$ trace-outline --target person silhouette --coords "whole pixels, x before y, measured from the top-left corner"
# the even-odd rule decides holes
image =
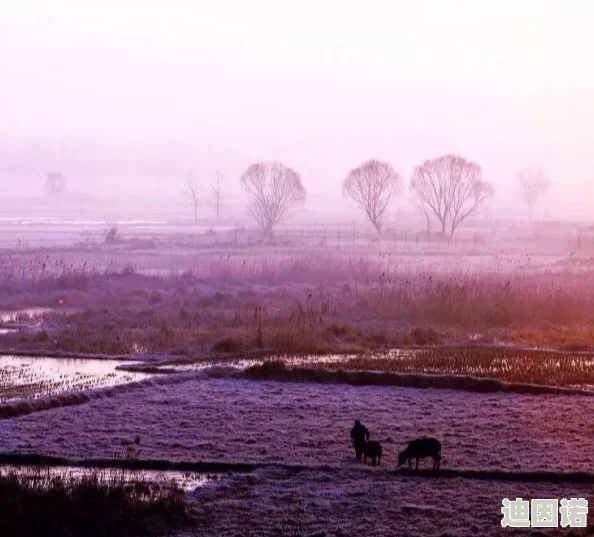
[[[363,453],[365,444],[369,439],[370,434],[368,430],[365,426],[361,424],[360,420],[355,420],[354,425],[351,430],[351,438],[353,446],[354,447],[357,460],[361,460]]]

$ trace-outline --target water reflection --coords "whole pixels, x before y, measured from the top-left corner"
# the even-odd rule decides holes
[[[19,321],[24,318],[33,318],[38,317],[51,312],[54,308],[46,308],[39,307],[35,308],[29,308],[11,311],[0,311],[0,322],[5,323],[14,323]]]
[[[185,491],[189,492],[221,478],[222,474],[175,471],[133,470],[114,468],[77,467],[66,466],[62,467],[42,467],[26,466],[8,466],[0,467],[0,475],[15,473],[32,480],[40,480],[55,477],[60,477],[67,480],[74,480],[96,475],[101,482],[112,482],[123,481],[127,483],[144,482],[148,481],[157,483],[174,482]]]
[[[34,398],[63,392],[116,385],[146,378],[145,373],[120,370],[116,368],[125,362],[118,360],[81,359],[38,357],[10,356],[0,356],[0,402],[24,398]]]
[[[312,365],[321,365],[343,363],[347,363],[351,360],[356,359],[359,355],[349,354],[327,354],[325,355],[304,355],[294,356],[280,355],[263,358],[244,359],[240,358],[225,358],[224,356],[217,359],[194,361],[196,362],[165,364],[155,367],[171,372],[180,372],[201,370],[216,366],[221,366],[239,369],[244,369],[272,361],[279,361],[288,366],[298,367]],[[393,349],[388,352],[375,355],[365,355],[370,360],[374,358],[383,359],[388,358],[398,360],[398,359],[413,358],[419,351],[414,351],[398,349]]]

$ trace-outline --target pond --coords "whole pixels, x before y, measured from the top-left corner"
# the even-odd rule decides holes
[[[110,386],[126,383],[143,379],[147,377],[146,373],[135,372],[118,369],[120,365],[131,362],[108,359],[83,359],[39,357],[30,357],[10,355],[0,357],[0,402],[26,398],[36,398],[71,391]]]

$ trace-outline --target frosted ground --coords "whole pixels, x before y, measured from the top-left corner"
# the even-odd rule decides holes
[[[574,471],[591,469],[594,446],[591,418],[594,413],[594,398],[553,395],[532,396],[502,393],[480,394],[447,390],[262,381],[199,378],[178,383],[138,385],[127,391],[79,405],[52,409],[2,421],[0,433],[0,451],[30,452],[81,458],[114,456],[120,451],[122,440],[141,435],[142,457],[189,461],[247,462],[295,464],[311,466],[328,465],[356,469],[349,443],[349,431],[355,418],[361,419],[384,446],[383,465],[390,468],[395,465],[398,451],[407,440],[417,436],[430,435],[440,438],[443,444],[444,467],[481,469]]]
[[[38,401],[8,402],[19,416],[0,420],[0,452],[105,459],[121,458],[126,442],[140,435],[140,459],[226,463],[254,463],[252,473],[237,473],[192,492],[190,498],[199,525],[186,535],[242,536],[279,535],[309,536],[323,530],[330,536],[372,535],[455,536],[543,535],[540,530],[502,530],[500,509],[502,497],[547,498],[582,496],[594,501],[592,484],[515,482],[488,476],[487,471],[592,471],[594,398],[554,395],[484,394],[431,389],[427,390],[210,378],[199,372],[186,371],[125,386],[90,389],[97,397],[57,394],[46,407]],[[103,298],[100,274],[124,270],[120,283],[106,279],[118,297],[133,283],[134,273],[172,276],[190,270],[198,279],[191,310],[206,315],[208,306],[204,302],[214,293],[248,291],[267,304],[269,290],[278,291],[286,304],[315,288],[328,295],[343,290],[342,276],[361,285],[379,270],[404,276],[455,271],[462,274],[502,273],[512,275],[557,272],[587,281],[576,273],[593,267],[594,243],[589,235],[575,255],[577,230],[556,229],[556,244],[550,245],[551,230],[529,230],[522,236],[514,229],[491,236],[491,230],[469,231],[462,240],[451,245],[388,233],[380,239],[344,228],[281,229],[272,242],[263,242],[241,228],[217,229],[214,235],[204,228],[121,224],[121,242],[103,244],[105,222],[81,235],[78,224],[68,231],[41,223],[29,226],[21,237],[23,226],[15,225],[2,236],[1,272],[13,288],[32,282],[22,293],[5,293],[3,307],[53,306],[63,293],[69,307],[92,311]],[[472,469],[480,479],[398,475],[394,471],[397,454],[406,440],[423,434],[436,436],[443,441],[444,469]],[[354,462],[347,435],[354,419],[359,417],[384,446],[384,460],[379,469]],[[33,344],[36,330],[2,336],[7,349],[29,334],[23,345]],[[55,273],[57,285],[44,292],[36,283]],[[158,306],[140,300],[139,313],[154,316]],[[60,276],[79,275],[71,287],[60,288]],[[56,318],[48,316],[48,333],[59,326]],[[353,325],[365,327],[365,313],[353,319]],[[288,305],[280,316],[291,324]],[[550,305],[565,314],[563,301]],[[572,296],[588,297],[577,286]],[[344,272],[327,274],[329,265]],[[392,328],[394,321],[388,315],[384,324]],[[97,326],[114,320],[99,317]],[[277,303],[270,299],[270,310],[276,312]],[[7,331],[14,319],[3,319]],[[251,301],[245,309],[253,318]],[[178,291],[187,298],[187,287]]]
[[[394,476],[392,472],[371,468],[366,471],[345,470],[339,471],[306,471],[295,474],[281,469],[261,470],[249,475],[240,475],[197,490],[193,496],[197,515],[201,521],[197,529],[179,535],[185,537],[192,535],[243,536],[325,535],[329,537],[349,537],[359,535],[414,537],[542,536],[554,534],[554,530],[501,528],[501,498],[539,498],[590,497],[591,504],[594,490],[593,486],[516,483],[459,479],[444,480]],[[570,530],[559,530],[559,535],[568,535]]]
[[[443,442],[444,468],[458,469],[532,471],[590,471],[594,441],[591,418],[594,413],[594,398],[553,395],[483,394],[431,389],[427,390],[215,378],[187,377],[184,381],[131,386],[129,390],[84,404],[38,412],[0,422],[0,452],[39,453],[77,458],[111,458],[122,453],[122,441],[140,435],[141,459],[166,459],[182,461],[254,462],[256,469],[250,474],[237,474],[196,491],[190,497],[200,525],[207,535],[276,535],[281,526],[301,524],[304,535],[323,530],[334,536],[348,536],[363,531],[376,535],[514,535],[512,529],[502,534],[500,506],[502,497],[594,497],[594,486],[581,484],[516,483],[494,480],[416,477],[393,474],[397,453],[406,440],[422,434],[438,436]],[[347,433],[354,418],[360,418],[385,447],[381,468],[365,467],[353,459]]]

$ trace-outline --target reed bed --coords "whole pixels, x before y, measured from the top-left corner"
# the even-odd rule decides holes
[[[131,265],[115,271],[111,265],[45,260],[40,257],[26,265],[22,258],[15,269],[9,259],[0,257],[0,294],[5,308],[38,306],[54,308],[40,317],[41,328],[0,335],[5,348],[114,354],[175,353],[190,355],[207,351],[233,352],[265,348],[282,352],[348,352],[391,345],[429,345],[447,341],[477,339],[485,341],[501,340],[562,349],[587,350],[594,346],[594,329],[590,328],[594,312],[594,273],[593,269],[543,271],[487,272],[432,270],[422,263],[400,267],[394,257],[383,254],[362,256],[292,253],[278,260],[246,257],[237,253],[212,255],[188,271],[157,276],[139,272]]]
[[[55,474],[43,469],[24,471],[11,470],[0,473],[0,534],[7,536],[48,537],[121,537],[135,535],[157,535],[188,524],[190,519],[187,512],[184,492],[175,482],[139,480],[132,482],[126,480],[123,473],[95,473],[88,475]]]

